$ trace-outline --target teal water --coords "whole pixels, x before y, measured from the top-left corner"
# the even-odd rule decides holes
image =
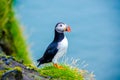
[[[41,57],[49,43],[53,40],[54,34],[54,27],[57,22],[63,22],[70,25],[72,29],[72,33],[66,33],[66,35],[69,41],[69,46],[68,51],[66,55],[67,57],[76,59],[79,58],[80,60],[79,64],[80,63],[84,62],[84,64],[90,64],[84,69],[88,69],[89,71],[93,71],[96,76],[96,80],[120,80],[120,1],[118,0],[76,0],[72,1],[68,0],[54,0],[50,1],[43,0],[45,1],[37,0],[29,0],[21,1],[23,0],[18,0],[16,4],[15,5],[15,10],[17,14],[17,17],[21,23],[25,30],[25,35],[27,36],[28,44],[29,44],[33,59],[34,63],[40,57]],[[82,65],[78,67],[82,68]]]

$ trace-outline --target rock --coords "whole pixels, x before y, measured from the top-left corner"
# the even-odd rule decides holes
[[[4,61],[7,61],[7,58],[4,56],[3,56],[0,58]]]
[[[35,70],[31,68],[27,68],[29,69],[25,68],[28,66],[26,66],[22,63],[19,62],[14,59],[13,60],[11,56],[11,58],[9,57],[4,56],[0,56],[0,80],[49,80],[49,78],[45,77],[40,75],[39,72],[38,72]]]
[[[3,74],[1,78],[1,80],[23,80],[22,72],[17,70],[13,70],[9,71]]]
[[[13,60],[15,59],[11,57],[5,58],[7,57],[3,56],[1,57],[2,61],[4,61],[6,65],[9,65],[12,60]]]

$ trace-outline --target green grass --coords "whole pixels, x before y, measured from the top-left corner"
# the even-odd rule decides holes
[[[83,78],[81,74],[78,70],[74,68],[70,68],[70,66],[62,65],[64,68],[65,69],[60,69],[56,68],[52,65],[48,65],[50,66],[46,66],[38,70],[40,74],[41,75],[46,77],[50,77],[51,79],[49,80],[83,80]]]
[[[29,51],[27,49],[28,46],[27,46],[25,38],[22,33],[21,28],[20,30],[20,25],[17,21],[15,17],[14,11],[13,8],[13,4],[14,0],[0,0],[0,44],[4,45],[0,47],[2,48],[2,49],[5,54],[13,56],[20,60],[24,60],[24,63],[28,64],[32,63],[32,62],[29,55]],[[4,35],[3,33],[4,31]]]

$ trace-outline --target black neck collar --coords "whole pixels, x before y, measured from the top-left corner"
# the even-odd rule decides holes
[[[59,33],[55,30],[54,42],[59,42],[63,40],[64,38],[64,33]]]

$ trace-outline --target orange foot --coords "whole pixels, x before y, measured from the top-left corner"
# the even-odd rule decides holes
[[[65,69],[63,67],[57,64],[53,64],[54,66],[55,67],[59,69]]]

